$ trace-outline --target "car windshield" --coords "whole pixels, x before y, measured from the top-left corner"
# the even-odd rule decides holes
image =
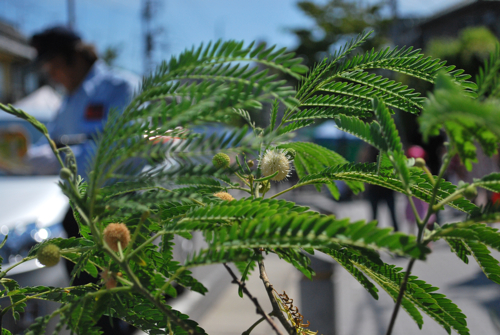
[[[5,118],[0,119],[0,176],[30,175],[34,173],[23,167],[23,158],[30,146],[43,140],[43,135],[27,122],[16,118]]]

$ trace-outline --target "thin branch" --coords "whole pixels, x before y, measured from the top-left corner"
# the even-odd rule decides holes
[[[245,331],[240,335],[249,335],[257,325],[258,325],[263,321],[267,319],[264,317],[262,317],[254,323]]]
[[[408,268],[406,272],[402,283],[399,292],[390,322],[386,335],[390,335],[392,332],[401,303],[404,295],[412,267],[416,260],[415,258],[412,258],[409,263]]]
[[[20,265],[28,261],[36,258],[36,256],[31,256],[23,259],[19,262],[14,264],[6,269],[4,271],[0,272],[0,279],[4,277],[7,273],[8,272],[19,265]]]
[[[440,184],[444,174],[450,164],[452,155],[454,152],[453,150],[449,150],[447,154],[444,155],[443,163],[441,167],[437,178],[433,186],[433,191],[430,203],[425,218],[418,224],[418,228],[417,243],[421,243],[423,238],[423,233],[428,222],[431,216],[434,212],[434,206],[438,190]],[[411,271],[416,259],[412,258],[410,261],[402,283],[399,292],[386,335],[391,335],[400,306],[402,302]],[[410,204],[415,207],[411,198],[409,196]],[[416,213],[416,208],[414,208],[414,209]],[[415,218],[418,218],[417,214]]]
[[[272,199],[277,197],[283,194],[293,190],[301,186],[305,186],[307,184],[298,184],[291,186],[291,187],[280,192],[270,197],[269,199]]]
[[[295,329],[287,320],[282,313],[278,304],[273,294],[273,287],[268,278],[265,268],[264,263],[262,257],[258,262],[259,265],[260,277],[263,282],[270,301],[272,305],[273,309],[272,314],[276,316],[280,322],[289,334],[293,335],[297,334]]]
[[[231,269],[226,263],[222,263],[227,270],[233,279],[233,283],[237,284],[242,290],[250,299],[252,301],[256,308],[256,312],[264,318],[265,318],[267,322],[268,322],[278,335],[283,335],[283,333],[279,330],[277,326],[265,312],[258,302],[257,298],[253,297],[246,287],[245,283],[242,283],[237,277]]]

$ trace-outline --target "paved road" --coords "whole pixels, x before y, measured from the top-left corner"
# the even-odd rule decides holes
[[[484,276],[472,258],[467,266],[450,252],[446,244],[436,243],[432,245],[433,253],[426,262],[417,262],[413,273],[423,280],[436,286],[464,311],[468,318],[468,324],[472,335],[484,334],[491,335],[500,334],[500,286],[492,283]],[[231,283],[230,277],[221,265],[216,265],[209,268],[202,268],[196,274],[200,280],[206,284],[211,292],[203,298],[193,292],[176,301],[173,307],[185,312],[201,324],[209,334],[220,335],[229,335],[240,334],[259,318],[255,313],[255,309],[247,298],[240,298],[237,294],[237,287]],[[335,318],[336,335],[381,335],[385,333],[394,304],[391,298],[380,288],[378,301],[374,300],[363,287],[338,265],[334,265],[334,273],[332,280],[334,284]],[[300,310],[303,303],[300,299],[300,283],[303,278],[301,274],[291,266],[270,255],[266,260],[270,280],[278,291],[286,291],[289,296],[293,298]],[[306,199],[318,209],[332,211],[339,217],[350,217],[354,219],[366,219],[370,217],[368,203],[360,200],[349,202],[336,203],[309,193],[300,195],[301,199]],[[393,334],[400,335],[447,334],[434,320],[425,316],[422,331],[402,309],[399,314]],[[254,272],[248,283],[248,287],[268,312],[271,308],[258,275]],[[251,333],[255,335],[274,334],[267,323],[262,323]],[[392,259],[386,255],[384,260],[405,268],[408,260],[400,258]],[[380,212],[380,226],[388,225],[388,212],[385,207]],[[398,197],[397,202],[398,216],[402,219],[404,211],[404,199]],[[320,297],[310,296],[309,299],[317,301]],[[492,255],[500,260],[499,252]],[[403,224],[403,230],[409,228]],[[313,323],[310,330],[315,330]]]

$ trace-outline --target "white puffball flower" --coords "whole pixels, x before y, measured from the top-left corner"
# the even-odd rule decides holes
[[[286,179],[291,171],[290,160],[286,156],[284,149],[278,149],[270,150],[268,149],[265,153],[260,161],[261,168],[262,174],[266,177],[271,175],[278,171],[278,174],[270,180],[277,181],[281,181]]]

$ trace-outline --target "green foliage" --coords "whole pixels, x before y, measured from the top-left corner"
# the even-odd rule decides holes
[[[429,239],[436,240],[442,238],[446,239],[457,256],[468,264],[468,256],[472,255],[488,278],[493,281],[500,284],[500,270],[499,261],[491,256],[488,247],[500,251],[500,234],[497,229],[489,227],[486,224],[471,222],[448,224],[443,226],[429,237]]]
[[[407,195],[411,195],[426,202],[431,202],[433,193],[432,184],[427,175],[418,169],[410,169],[410,189],[408,192],[403,183],[399,178],[395,177],[393,168],[378,168],[376,163],[359,163],[353,164],[351,163],[335,167],[325,169],[319,173],[302,178],[299,182],[306,184],[317,179],[324,179],[363,182],[384,187]],[[442,181],[436,195],[436,200],[440,201],[445,199],[457,191],[457,187],[451,183]],[[448,203],[449,206],[460,210],[467,213],[471,213],[477,209],[477,206],[465,199],[457,199]]]
[[[482,26],[476,27],[467,27],[460,31],[457,38],[440,38],[432,39],[428,42],[425,52],[431,56],[442,59],[465,70],[472,75],[478,74],[479,78],[476,78],[476,82],[480,88],[478,91],[480,97],[485,92],[482,87],[481,72],[480,66],[491,54],[492,56],[499,41],[493,32],[489,28]]]
[[[241,274],[238,293],[249,295],[244,283],[252,271],[259,271],[271,301],[277,305],[263,265],[268,254],[275,254],[310,278],[314,278],[310,257],[317,251],[326,253],[347,270],[374,298],[378,298],[378,285],[395,300],[394,316],[401,305],[421,328],[424,312],[450,333],[452,328],[461,335],[469,334],[464,313],[436,288],[411,274],[413,264],[430,256],[429,242],[444,239],[456,255],[466,264],[472,255],[488,278],[500,285],[500,266],[488,248],[500,250],[500,233],[485,224],[500,217],[498,206],[479,207],[462,197],[477,187],[500,192],[500,174],[493,173],[457,186],[442,179],[453,155],[457,152],[469,170],[476,158],[476,141],[489,156],[496,152],[500,131],[497,95],[499,84],[498,48],[479,75],[477,87],[464,72],[409,47],[367,51],[350,57],[370,37],[370,32],[358,36],[307,72],[300,59],[282,49],[233,41],[210,44],[189,50],[160,65],[157,70],[144,80],[138,94],[123,112],[112,111],[103,131],[96,136],[95,156],[89,163],[88,184],[81,181],[70,148],[53,149],[65,173],[59,185],[70,201],[82,238],[50,239],[33,247],[25,261],[33,259],[40,248],[49,243],[59,246],[63,257],[75,263],[72,279],[84,271],[102,279],[99,283],[66,288],[38,287],[21,288],[15,281],[6,277],[12,267],[0,272],[1,297],[10,299],[11,305],[0,310],[2,316],[10,309],[17,319],[30,299],[43,299],[58,302],[62,305],[50,315],[37,318],[26,334],[42,334],[52,317],[60,316],[57,330],[67,327],[76,334],[100,334],[95,322],[103,315],[120,318],[151,334],[205,334],[204,330],[186,315],[172,309],[164,297],[177,295],[174,283],[204,295],[208,291],[188,270],[193,267],[234,262]],[[324,184],[339,199],[338,180],[346,182],[354,193],[363,191],[365,183],[381,186],[429,203],[427,214],[417,219],[418,232],[415,236],[377,227],[377,222],[352,221],[318,213],[290,201],[273,199],[301,186],[314,185],[319,191]],[[312,143],[290,141],[289,133],[325,118],[333,119],[339,129],[354,135],[380,151],[378,164],[349,162],[336,152]],[[427,138],[445,130],[449,141],[440,174],[434,177],[422,162],[417,165],[405,156],[402,141],[391,108],[418,115],[423,135]],[[292,161],[300,181],[277,193],[272,179],[277,174],[263,176],[261,163],[254,167],[251,162],[262,159],[266,150],[280,150]],[[426,99],[405,85],[372,72],[386,69],[436,84],[435,92]],[[206,247],[190,254],[185,261],[174,258],[174,235],[189,239],[198,231],[205,237]],[[438,226],[431,232],[426,230],[429,218],[444,206],[450,206],[469,214],[466,221]],[[102,232],[111,223],[123,223],[130,233],[130,241],[116,252],[107,245]],[[195,125],[206,123],[224,123],[237,115],[250,126],[226,131],[217,130],[211,137],[197,132]],[[380,251],[411,258],[406,270],[381,261]],[[28,114],[11,106],[0,105],[2,109],[32,123],[49,138],[47,130]],[[272,313],[289,333],[304,330],[276,308]],[[251,113],[261,110],[269,105],[269,128],[256,127]],[[277,77],[278,73],[296,78],[300,83],[297,92]],[[320,18],[319,6],[303,2],[301,6]],[[324,6],[328,9],[353,7],[342,2],[331,2]],[[213,155],[224,156],[224,164],[211,164]],[[224,200],[213,194],[237,191]],[[282,117],[278,112],[281,105],[286,108]],[[333,28],[325,20],[324,29]]]
[[[422,133],[426,139],[430,136],[438,135],[440,129],[444,127],[466,168],[470,171],[472,168],[472,162],[477,162],[475,140],[479,143],[486,155],[490,156],[497,152],[497,145],[500,134],[500,129],[499,108],[497,103],[493,101],[481,102],[467,98],[459,87],[453,83],[448,76],[441,74],[438,78],[436,84],[436,88],[425,107],[422,116],[419,120]]]
[[[299,40],[299,44],[295,50],[297,54],[305,57],[306,64],[310,66],[328,56],[329,52],[348,41],[360,32],[370,28],[375,30],[375,36],[359,47],[365,50],[378,47],[388,42],[386,36],[390,26],[391,20],[387,18],[388,3],[383,1],[368,2],[358,1],[330,0],[322,3],[318,3],[311,1],[300,1],[297,5],[301,11],[314,21],[314,26],[311,28],[303,28],[293,29],[292,32]]]
[[[312,143],[294,142],[291,143],[283,144],[278,147],[282,148],[295,150],[296,154],[294,161],[294,164],[298,177],[301,178],[318,173],[327,167],[342,165],[347,163],[347,160],[335,152],[320,146]],[[332,195],[335,199],[339,198],[340,194],[336,185],[328,180],[326,184]],[[362,183],[348,181],[347,185],[356,193],[363,191],[364,188]],[[321,184],[325,183],[325,178],[320,178],[311,182],[315,184],[318,191],[320,191]]]
[[[421,329],[423,324],[423,319],[418,310],[418,308],[442,325],[450,334],[451,328],[455,329],[459,334],[468,334],[469,330],[466,326],[465,316],[460,309],[442,294],[436,293],[437,288],[430,285],[419,279],[415,276],[410,276],[407,287],[403,296],[402,306],[414,320]],[[405,274],[401,268],[386,264],[377,264],[366,258],[358,256],[343,250],[328,252],[335,260],[340,259],[341,262],[348,262],[353,272],[356,273],[355,278],[377,299],[376,292],[372,283],[368,281],[367,276],[380,286],[396,301],[398,293]],[[361,270],[366,276],[359,273]]]

